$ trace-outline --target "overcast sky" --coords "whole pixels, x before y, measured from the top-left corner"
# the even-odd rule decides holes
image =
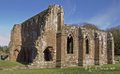
[[[65,16],[65,23],[72,24],[76,24],[85,23],[85,22],[94,24],[100,28],[103,29],[109,28],[115,26],[120,25],[120,0],[0,0],[0,45],[8,45],[8,44],[10,40],[10,32],[14,24],[21,23],[25,20],[35,15],[43,10],[47,9],[48,5],[53,4],[58,4],[63,6],[64,8]]]

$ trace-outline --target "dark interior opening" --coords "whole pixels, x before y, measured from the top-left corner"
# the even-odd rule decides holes
[[[44,52],[44,57],[45,61],[53,61],[54,50],[52,46],[48,46],[44,51],[43,54]]]
[[[28,64],[32,63],[35,58],[37,54],[37,49],[34,47],[29,48],[27,47],[22,47],[22,48],[19,53],[17,59],[17,61],[23,64]]]
[[[89,54],[89,41],[90,40],[86,39],[86,54]]]
[[[73,53],[73,36],[72,38],[71,33],[67,38],[67,52],[68,54]]]

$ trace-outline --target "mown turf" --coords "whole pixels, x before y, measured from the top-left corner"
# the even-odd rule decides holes
[[[27,70],[23,70],[9,71],[1,71],[0,74],[120,74],[120,71],[118,70],[102,70],[98,69],[100,70],[96,70],[93,68],[94,69],[89,69],[87,70],[83,68],[73,67],[75,68],[71,68],[59,69],[39,69]]]
[[[114,64],[112,65],[95,66],[83,67],[78,67],[64,68],[61,69],[61,68],[44,69],[32,69],[18,70],[20,69],[14,70],[0,70],[0,74],[120,74],[120,64]],[[1,62],[0,63],[1,68],[3,65],[4,68],[8,67],[11,68],[17,66],[21,66],[21,64],[14,62],[5,61],[4,63],[3,61]]]
[[[0,61],[0,70],[7,69],[9,69],[17,67],[23,67],[25,66],[17,62],[9,61]]]

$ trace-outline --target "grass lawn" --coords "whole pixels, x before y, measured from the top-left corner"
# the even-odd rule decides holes
[[[99,66],[85,67],[77,67],[63,68],[62,69],[60,68],[44,69],[32,69],[18,70],[20,69],[16,70],[0,70],[0,74],[120,74],[120,64],[114,64],[112,65],[107,65]],[[24,66],[16,62],[4,61],[0,61],[0,68],[9,68],[7,69],[12,68],[14,68],[20,66],[18,67],[22,67]]]
[[[21,64],[16,62],[10,61],[0,61],[0,69],[10,68],[20,66],[20,67],[25,66]]]

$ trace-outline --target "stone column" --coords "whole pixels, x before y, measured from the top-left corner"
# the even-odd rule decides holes
[[[9,46],[10,48],[10,57],[9,55],[10,59],[10,60],[15,61],[16,61],[18,57],[19,56],[14,54],[16,49],[20,51],[21,49],[21,43],[22,45],[21,40],[21,25],[19,24],[15,24],[11,32],[11,38]],[[17,54],[19,54],[18,52]]]
[[[57,16],[58,14],[58,26],[57,29],[58,27],[58,32],[62,30],[62,28],[64,25],[64,12],[62,6],[60,6],[58,12]]]
[[[107,43],[107,56],[108,64],[114,64],[114,40],[112,34],[113,33],[108,33],[107,38],[108,38]]]
[[[60,33],[58,33],[57,36],[57,44],[56,57],[56,66],[59,67],[65,67],[65,40],[66,40],[65,36]]]
[[[79,43],[78,56],[78,65],[81,66],[85,65],[85,44],[84,31],[81,30],[83,29],[79,29],[79,39],[78,43]]]
[[[95,65],[99,65],[100,61],[100,44],[99,35],[98,37],[97,33],[95,33],[95,58],[94,56]]]
[[[84,56],[83,57],[84,52],[83,48],[84,50],[83,46],[84,48],[84,41],[82,36],[79,36],[79,44],[78,57],[78,65],[81,66],[83,65],[83,58]]]

